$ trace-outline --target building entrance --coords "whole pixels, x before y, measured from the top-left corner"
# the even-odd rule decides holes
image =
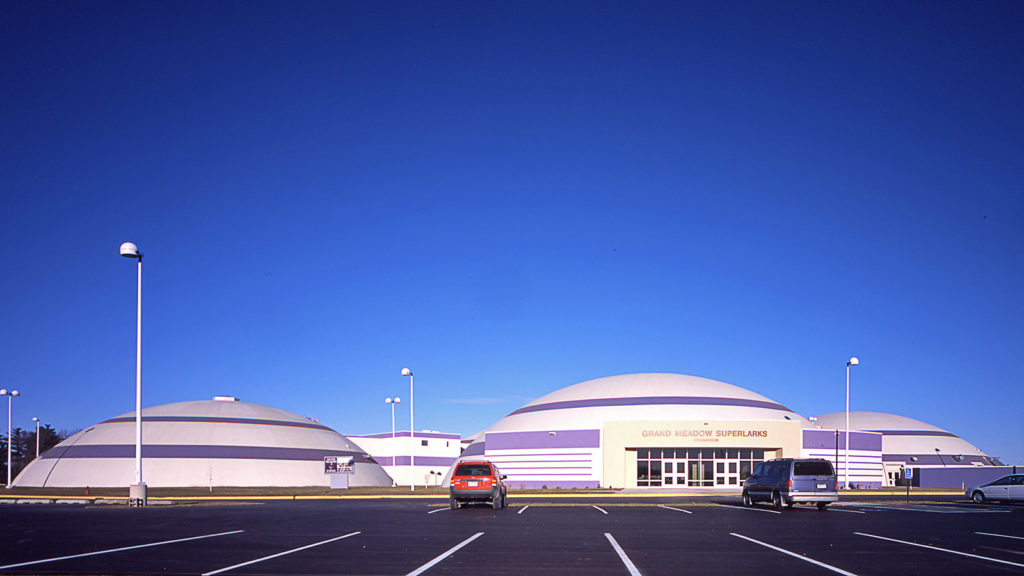
[[[743,448],[711,449],[699,448],[637,448],[637,486],[646,487],[678,486],[697,487],[739,487],[742,481],[748,477],[756,464],[765,460],[765,449]],[[775,451],[768,450],[773,456]]]

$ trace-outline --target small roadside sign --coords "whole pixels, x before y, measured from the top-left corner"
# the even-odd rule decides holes
[[[328,457],[324,457],[324,474],[353,474],[353,462],[354,458],[350,456],[348,457],[326,456]]]

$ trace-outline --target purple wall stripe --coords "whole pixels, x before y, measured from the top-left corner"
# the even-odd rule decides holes
[[[531,480],[518,480],[513,483],[510,479],[509,484],[510,489],[526,489],[541,488],[545,487],[550,488],[562,488],[566,489],[579,488],[600,488],[598,480],[585,481],[571,480],[545,480],[541,481]]]
[[[144,444],[142,448],[142,458],[206,458],[239,459],[291,460],[300,461],[321,461],[326,456],[353,456],[356,462],[367,462],[371,461],[363,454],[350,451],[294,448],[248,446],[224,446],[170,445]],[[65,447],[55,447],[40,456],[45,459],[70,458],[135,458],[135,445],[73,445]]]
[[[487,452],[498,450],[517,449],[568,448],[600,448],[600,430],[568,430],[486,433],[485,438]]]
[[[313,422],[297,422],[260,419],[238,418],[191,416],[142,416],[143,423],[215,423],[274,426],[307,428],[334,431],[330,428]],[[108,419],[100,424],[125,423],[135,423],[135,416]]]
[[[948,468],[932,468],[916,469],[914,486],[929,487],[948,487],[962,489],[970,488],[977,485],[984,484],[1013,473],[1013,467],[1005,467],[988,466],[984,467]]]
[[[588,452],[580,453],[549,453],[525,452],[523,453],[513,453],[493,454],[492,458],[526,457],[555,456],[570,456],[591,457],[592,454]]]
[[[449,467],[457,459],[454,457],[419,456],[415,456],[415,466],[428,466]],[[397,456],[395,457],[389,457],[377,458],[375,459],[383,465],[398,466],[410,466],[410,456]],[[384,464],[385,460],[390,463]]]
[[[500,456],[492,456],[491,459],[496,462],[504,462],[506,465],[513,464],[546,463],[546,464],[557,463],[589,463],[593,461],[591,459],[577,460],[568,460],[564,459],[550,460],[505,460],[504,458],[505,454]]]
[[[524,473],[520,473],[518,474],[508,474],[509,477],[514,476],[533,476],[537,475],[550,476],[590,476],[593,474],[583,473],[546,473],[542,474]]]
[[[592,407],[629,406],[646,405],[707,405],[751,407],[790,412],[788,408],[774,402],[735,398],[711,397],[656,396],[650,397],[630,397],[590,399],[554,402],[523,407],[511,413],[513,415],[540,411]]]
[[[836,435],[834,430],[805,430],[803,432],[803,449],[809,449],[834,450],[836,445]],[[877,433],[850,431],[850,450],[882,451],[882,435]],[[845,430],[839,430],[838,443],[840,452],[845,448],[846,434]]]

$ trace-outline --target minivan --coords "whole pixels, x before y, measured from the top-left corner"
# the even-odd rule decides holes
[[[744,506],[750,506],[759,501],[770,501],[776,509],[781,509],[784,504],[789,507],[797,503],[815,503],[819,510],[825,510],[829,503],[838,501],[838,490],[836,473],[831,462],[825,459],[805,459],[781,458],[760,463],[745,481],[742,496]]]

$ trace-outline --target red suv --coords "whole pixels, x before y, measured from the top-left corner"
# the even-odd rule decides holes
[[[450,509],[458,509],[461,502],[491,502],[493,509],[499,509],[507,506],[507,493],[504,481],[507,476],[501,475],[497,467],[493,463],[486,461],[465,461],[458,463],[450,483]]]

